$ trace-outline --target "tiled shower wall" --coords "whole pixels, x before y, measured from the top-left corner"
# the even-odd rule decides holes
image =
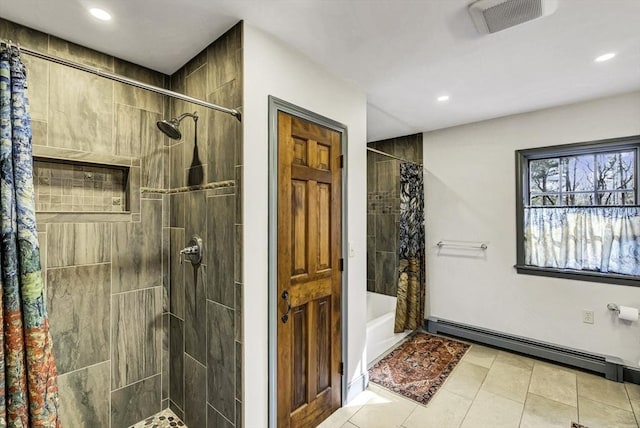
[[[168,254],[169,234],[161,234],[169,219],[160,193],[141,193],[141,187],[162,189],[168,181],[166,164],[169,146],[155,127],[155,121],[162,118],[168,103],[165,97],[116,83],[79,71],[23,55],[27,68],[33,132],[34,153],[43,156],[130,167],[131,212],[74,212],[61,209],[54,213],[38,212],[37,218],[50,321],[59,375],[62,423],[67,427],[104,427],[123,428],[168,406]],[[169,77],[0,19],[0,38],[13,40],[21,45],[161,86],[168,85]],[[44,180],[40,185],[44,195],[52,192]]]
[[[196,135],[193,119],[186,118],[180,126],[183,135],[180,141],[170,140],[170,188],[184,190],[170,195],[170,222],[167,229],[171,242],[170,357],[170,407],[191,427],[206,428],[242,427],[242,260],[242,219],[241,192],[242,160],[242,123],[233,116],[172,99],[171,113],[174,117],[185,112],[196,112],[199,116]],[[239,23],[171,76],[171,89],[226,107],[241,109],[242,103],[242,23]],[[186,263],[180,264],[178,253],[195,233],[204,239],[204,260],[198,268]]]
[[[400,199],[400,161],[368,151],[367,156],[367,290],[396,297],[397,291],[398,253]],[[423,154],[422,133],[370,143],[367,146],[392,155],[415,162],[422,163]]]
[[[242,426],[242,218],[241,214],[242,138],[241,122],[231,116],[192,105],[23,55],[27,67],[35,154],[41,157],[129,167],[130,211],[106,213],[84,200],[79,210],[42,205],[37,216],[49,311],[59,374],[63,424],[74,427],[126,427],[170,405],[192,427]],[[242,23],[238,24],[171,77],[163,75],[1,19],[0,38],[13,40],[21,45],[128,76],[160,87],[170,84],[173,90],[229,107],[242,108]],[[189,111],[199,114],[197,141],[192,119],[182,121],[183,138],[177,142],[164,137],[155,129],[156,120]],[[199,269],[180,263],[178,252],[194,233],[205,239],[205,258]],[[41,182],[42,195],[52,194],[45,179]]]

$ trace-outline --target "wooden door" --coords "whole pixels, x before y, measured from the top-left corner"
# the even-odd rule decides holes
[[[278,118],[278,291],[279,300],[277,383],[278,411],[278,427],[314,427],[341,406],[341,326],[340,321],[341,299],[341,137],[340,133],[280,111]]]

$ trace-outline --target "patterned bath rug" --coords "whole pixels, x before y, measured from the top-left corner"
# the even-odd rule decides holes
[[[446,338],[422,332],[416,332],[407,339],[388,355],[375,364],[369,371],[371,381],[421,404],[426,405],[439,389],[468,349],[470,345]]]

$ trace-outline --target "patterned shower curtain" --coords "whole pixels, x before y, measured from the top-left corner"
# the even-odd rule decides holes
[[[525,239],[525,264],[534,266],[616,273],[636,276],[640,275],[640,208],[636,207],[531,207],[525,209],[524,235]]]
[[[425,242],[423,168],[419,165],[405,162],[400,165],[400,216],[399,251],[399,276],[397,290],[397,302],[394,331],[398,333],[408,329],[414,330],[422,326],[424,318],[425,290]]]
[[[31,137],[31,126],[26,93],[26,72],[17,49],[9,47],[0,50],[0,289],[0,427],[59,427],[57,375],[45,303],[35,216]]]

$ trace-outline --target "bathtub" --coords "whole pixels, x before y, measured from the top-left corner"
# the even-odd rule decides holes
[[[367,305],[366,344],[367,366],[369,366],[382,355],[393,347],[412,332],[394,333],[394,329],[396,302],[396,297],[389,296],[377,293],[367,292]]]

